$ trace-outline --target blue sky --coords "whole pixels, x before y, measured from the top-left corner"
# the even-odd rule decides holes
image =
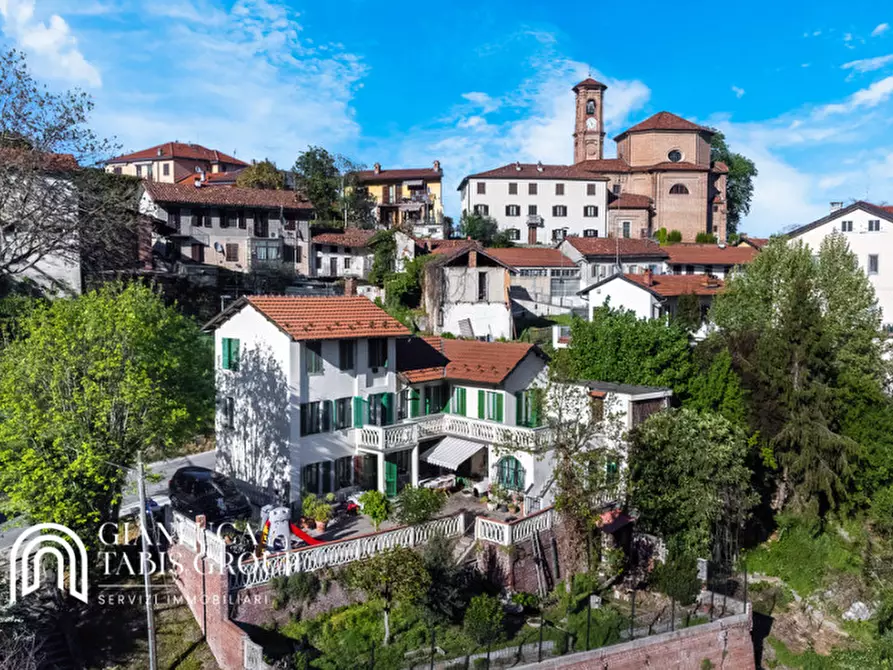
[[[453,190],[463,175],[516,160],[567,163],[572,158],[572,85],[589,73],[607,84],[606,121],[608,136],[663,109],[724,130],[733,148],[753,158],[760,170],[752,212],[742,228],[753,234],[766,234],[823,216],[831,200],[893,201],[893,8],[878,2],[852,0],[844,6],[824,0],[757,0],[747,3],[676,3],[641,1],[628,16],[620,5],[571,2],[370,2],[355,0],[0,0],[0,19],[6,43],[26,51],[35,74],[55,88],[81,86],[95,97],[94,125],[101,134],[116,137],[125,150],[140,149],[169,140],[194,141],[250,159],[268,157],[287,168],[307,144],[319,144],[368,165],[422,166],[440,158],[446,172],[448,213],[456,215],[459,201]]]

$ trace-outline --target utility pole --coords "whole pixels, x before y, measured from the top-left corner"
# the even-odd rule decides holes
[[[149,572],[148,567],[148,543],[147,539],[148,527],[143,465],[141,450],[137,456],[137,482],[139,498],[140,515],[141,557],[141,571],[143,575],[145,596],[148,639],[149,670],[157,670],[157,659],[156,655],[154,615]]]

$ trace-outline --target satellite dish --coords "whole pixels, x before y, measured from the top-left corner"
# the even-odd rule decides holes
[[[224,252],[224,249],[221,243],[215,241],[214,243],[214,247],[217,252],[222,253]]]

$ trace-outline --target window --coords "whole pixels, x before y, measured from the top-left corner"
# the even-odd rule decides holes
[[[484,182],[477,182],[476,186],[476,190],[477,194],[486,194],[486,183]]]
[[[137,165],[136,168],[136,176],[138,177],[142,177],[142,167],[141,165]]]
[[[352,427],[352,399],[350,396],[334,400],[334,406],[333,429],[338,430]]]
[[[510,490],[521,491],[525,490],[525,472],[519,461],[512,456],[506,456],[497,463],[497,478],[500,486]]]
[[[319,481],[321,469],[321,463],[317,462],[306,465],[302,468],[301,481],[303,492],[318,494],[319,486]]]
[[[169,176],[170,172],[170,166],[168,163],[164,163],[163,166],[163,175],[165,176]]]
[[[612,187],[612,193],[615,195],[620,195],[621,191],[621,185],[619,184],[613,184]]]
[[[583,213],[584,217],[598,217],[598,206],[588,205],[584,207]]]
[[[515,217],[520,216],[521,209],[519,205],[511,204],[513,205],[506,205],[505,212],[506,216],[511,217]]]
[[[485,216],[489,215],[489,209],[488,205],[484,204],[475,204],[474,207],[474,213],[480,215]]]
[[[878,273],[879,261],[879,255],[873,254],[868,256],[868,275],[874,275]]]
[[[561,269],[551,269],[551,276],[550,289],[553,297],[570,297],[576,294],[579,287],[580,270],[577,268],[565,268]]]
[[[567,217],[567,207],[564,205],[555,205],[552,209],[552,217]]]
[[[356,345],[353,340],[342,340],[338,342],[338,370],[353,370],[354,366],[354,361],[356,349]]]
[[[259,261],[276,261],[280,259],[280,246],[278,240],[260,240],[255,243],[254,250],[255,258]]]
[[[269,212],[253,212],[254,234],[255,237],[269,237]]]
[[[524,391],[515,393],[516,405],[516,425],[534,428],[539,427],[540,423],[540,414],[542,402],[542,389],[530,389]]]
[[[239,229],[246,229],[247,227],[246,215],[244,211],[239,211],[234,213],[235,220],[237,224]]]
[[[489,391],[478,390],[478,418],[501,422],[504,420],[504,399],[502,393]]]
[[[484,301],[488,300],[488,276],[487,272],[478,272],[478,301]]]
[[[868,232],[878,232],[880,229],[880,220],[868,220]]]
[[[425,415],[435,414],[443,411],[447,406],[449,398],[449,390],[447,386],[443,385],[437,385],[435,386],[429,386],[425,387],[425,405],[424,409]]]
[[[229,262],[239,262],[239,245],[236,243],[227,243],[225,247],[225,260]]]
[[[343,260],[343,265],[345,272],[348,271],[351,267],[351,263],[352,259],[350,256],[346,256]]]
[[[543,277],[548,276],[548,271],[544,268],[527,268],[519,270],[520,276],[525,277]]]
[[[511,241],[516,241],[520,240],[520,230],[516,228],[510,228],[506,230],[508,237]]]
[[[317,401],[315,402],[302,403],[300,406],[301,419],[300,424],[300,432],[302,436],[313,434],[321,432],[320,407],[321,403]]]
[[[536,216],[538,213],[537,205],[528,205],[528,216]]]
[[[353,457],[349,456],[339,458],[335,460],[335,476],[336,488],[340,489],[352,486],[353,464]]]
[[[711,265],[705,265],[704,268],[704,274],[707,275],[712,275],[713,273],[713,266]]]
[[[853,228],[853,222],[851,221],[841,221],[841,232],[852,232]]]
[[[235,402],[233,397],[225,397],[223,400],[223,424],[224,428],[230,429],[234,428],[234,406]]]
[[[685,274],[690,275],[694,274],[694,266],[692,265],[686,265],[685,268]]]
[[[555,195],[559,196],[563,196],[565,193],[565,185],[562,183],[556,183],[555,186]]]
[[[369,367],[374,368],[387,367],[388,363],[388,343],[386,338],[370,338],[368,341],[368,349]]]
[[[597,194],[596,191],[596,184],[592,183],[588,183],[590,184],[587,184],[587,196],[594,196]]]
[[[674,184],[669,191],[670,194],[679,195],[685,195],[689,194],[689,190],[685,185],[681,184]]]
[[[517,195],[518,193],[518,184],[514,182],[510,182],[508,186],[508,191],[509,195]]]
[[[200,243],[193,243],[191,251],[192,251],[192,260],[198,263],[204,263],[204,245]]]
[[[122,174],[122,168],[120,167],[114,167],[113,170],[114,174]]]
[[[321,354],[322,345],[321,341],[308,341],[305,346],[306,356],[306,362],[305,367],[308,374],[321,374],[323,371],[323,362]]]
[[[167,214],[167,219],[168,225],[174,228],[179,229],[181,219],[180,216],[180,208],[171,208]]]
[[[451,412],[455,414],[466,415],[466,404],[467,394],[465,388],[455,387],[453,393],[451,407]]]
[[[598,236],[598,230],[592,229],[584,229],[583,234],[584,237],[597,238]]]
[[[631,222],[625,220],[622,224],[622,234],[623,238],[629,238],[630,234]]]
[[[554,229],[552,232],[552,240],[556,242],[564,240],[566,236],[566,229]]]
[[[529,183],[528,186],[528,194],[531,195],[537,195],[537,183]]]
[[[680,162],[683,157],[681,152],[677,149],[674,149],[669,152],[667,156],[670,162]]]
[[[212,214],[211,210],[206,210],[201,212],[197,215],[201,221],[201,225],[207,228],[211,228],[213,224],[212,218]]]

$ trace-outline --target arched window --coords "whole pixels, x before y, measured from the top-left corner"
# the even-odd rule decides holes
[[[591,99],[587,101],[586,106],[586,112],[589,116],[595,113],[595,104],[594,100]]]
[[[678,195],[685,195],[689,194],[689,190],[685,185],[681,184],[674,184],[670,189],[668,193]]]
[[[519,461],[512,456],[506,456],[497,463],[497,479],[500,485],[504,488],[515,491],[521,491],[525,490],[525,472]]]

